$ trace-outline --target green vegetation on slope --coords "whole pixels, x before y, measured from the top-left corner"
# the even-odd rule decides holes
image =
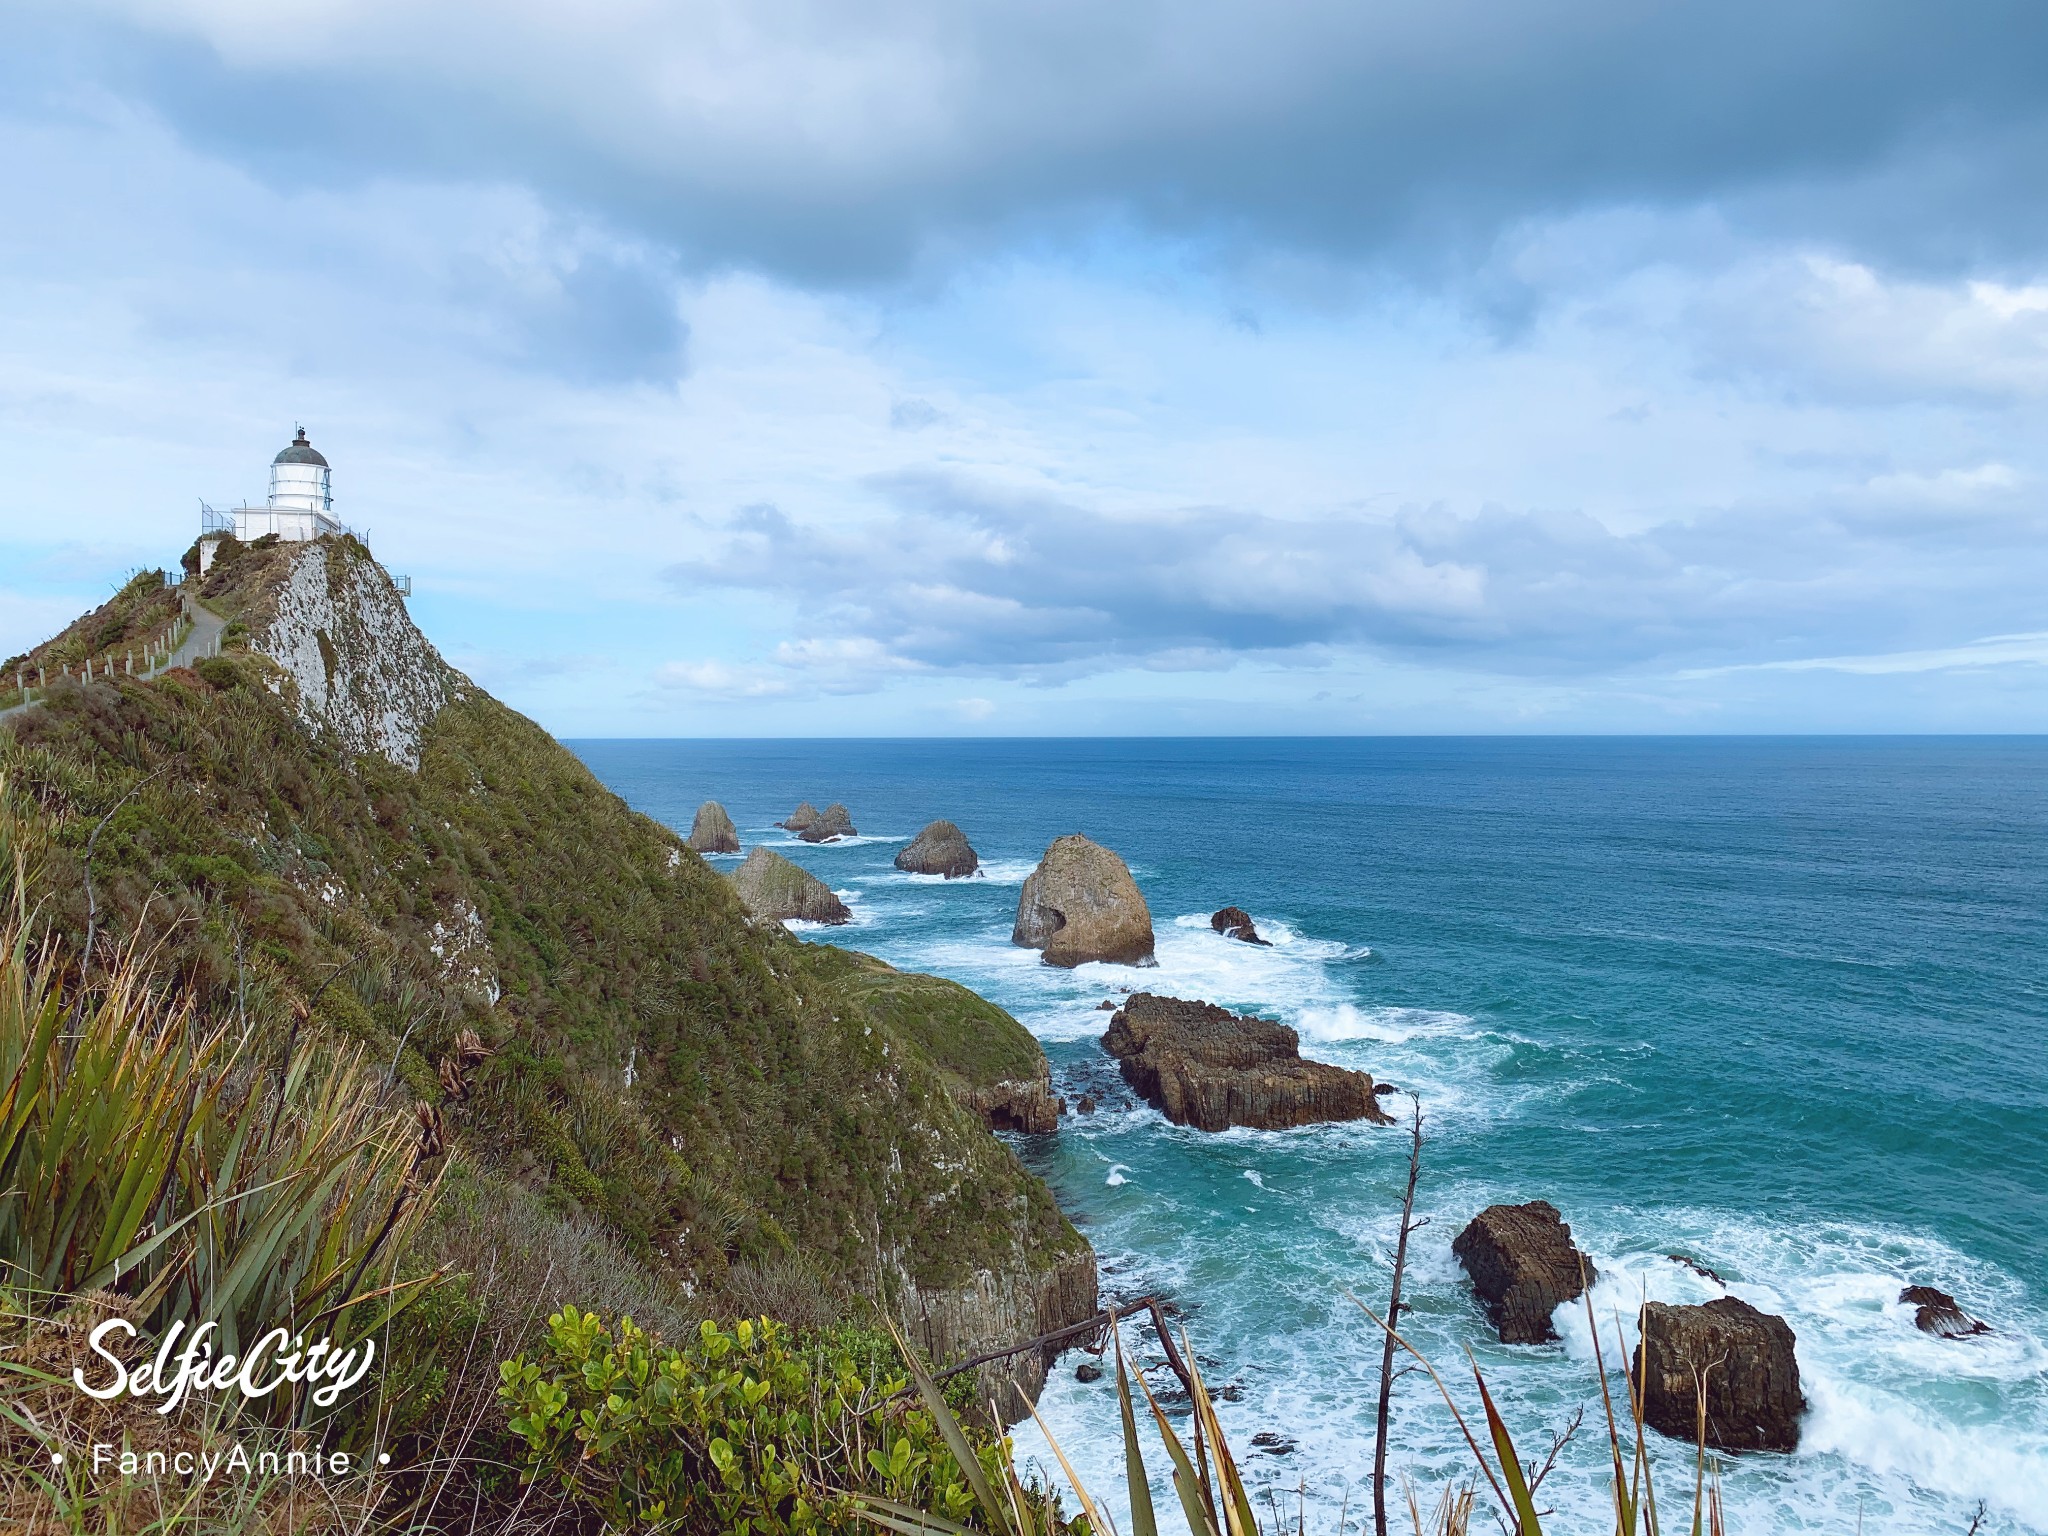
[[[361,1041],[419,1100],[445,1109],[455,1140],[445,1247],[461,1261],[485,1236],[544,1252],[561,1247],[556,1223],[573,1223],[578,1251],[635,1271],[620,1286],[673,1297],[707,1288],[750,1303],[761,1285],[886,1298],[899,1272],[923,1288],[961,1286],[980,1268],[1032,1271],[1086,1252],[1039,1182],[954,1099],[934,1058],[950,1027],[900,1007],[877,1019],[779,925],[750,923],[727,885],[673,834],[631,811],[539,728],[461,681],[426,733],[419,772],[339,751],[299,721],[288,681],[266,657],[234,650],[195,673],[63,687],[0,730],[15,809],[48,844],[34,897],[42,918],[78,946],[92,920],[102,939],[145,947],[208,1008],[284,1036],[300,1010],[317,1037]],[[207,578],[208,602],[252,621],[295,548],[247,546]],[[335,541],[329,561],[369,558],[353,541]],[[971,1060],[980,1045],[962,1041],[946,1062]],[[427,1233],[421,1262],[443,1257]]]

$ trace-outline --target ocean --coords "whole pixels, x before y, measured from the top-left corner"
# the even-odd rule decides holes
[[[1470,1349],[1529,1457],[1583,1405],[1587,1422],[1542,1489],[1554,1532],[1611,1530],[1597,1377],[1582,1311],[1564,1310],[1559,1345],[1504,1347],[1484,1324],[1449,1245],[1486,1203],[1550,1199],[1602,1271],[1594,1295],[1619,1393],[1618,1345],[1642,1298],[1701,1302],[1722,1290],[1666,1256],[1686,1253],[1794,1328],[1809,1410],[1798,1452],[1727,1459],[1722,1493],[1733,1532],[1963,1533],[1983,1500],[1986,1532],[2048,1531],[2048,740],[2034,739],[1573,739],[585,742],[570,745],[627,802],[682,832],[702,799],[723,801],[749,847],[763,842],[810,868],[849,900],[853,924],[805,934],[959,980],[1009,1009],[1042,1040],[1069,1104],[1093,1090],[1106,1107],[1016,1145],[1099,1251],[1106,1292],[1172,1291],[1213,1386],[1231,1388],[1220,1416],[1273,1511],[1320,1533],[1354,1528],[1368,1501],[1379,1336],[1346,1291],[1383,1311],[1407,1148],[1403,1131],[1362,1125],[1205,1135],[1130,1102],[1100,1045],[1101,1001],[1131,987],[1205,999],[1295,1025],[1308,1055],[1364,1069],[1420,1099],[1426,1135],[1407,1329],[1471,1411]],[[1158,934],[1158,968],[1051,968],[1008,942],[1019,886],[1052,837],[1078,830],[1122,854],[1144,890]],[[1047,1387],[1041,1411],[1098,1499],[1124,1518],[1113,1386],[1076,1381],[1069,1356]],[[1426,1376],[1398,1385],[1390,1464],[1424,1496],[1470,1470],[1455,1426]],[[940,816],[959,823],[983,859],[984,877],[948,883],[893,870],[900,843]],[[1923,1336],[1896,1297],[1911,1282],[1943,1287],[1996,1331],[1965,1342]],[[772,825],[802,800],[847,803],[861,837],[807,848]],[[1243,906],[1274,946],[1258,950],[1210,932],[1209,912]],[[1659,1442],[1667,1510],[1690,1494],[1690,1449]],[[1030,1430],[1019,1445],[1052,1464]]]

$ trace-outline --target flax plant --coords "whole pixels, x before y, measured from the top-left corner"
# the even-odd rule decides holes
[[[273,1328],[326,1333],[343,1346],[373,1331],[417,1294],[419,1283],[390,1285],[388,1270],[427,1210],[435,1182],[424,1167],[427,1146],[403,1112],[378,1109],[378,1078],[356,1056],[302,1047],[279,1071],[265,1068],[239,1033],[200,1017],[189,999],[165,996],[132,949],[84,981],[67,972],[55,943],[34,944],[18,898],[15,915],[0,931],[0,1284],[56,1307],[67,1297],[115,1292],[146,1331],[213,1322],[221,1351],[239,1351]]]
[[[1169,1463],[1180,1520],[1178,1534],[1156,1509],[1140,1437],[1132,1381],[1121,1347],[1120,1329],[1111,1328],[1132,1536],[1286,1536],[1285,1526],[1262,1527],[1192,1351],[1182,1340],[1192,1407],[1192,1450],[1176,1430],[1141,1372],[1134,1377]],[[1550,1464],[1534,1469],[1518,1456],[1512,1436],[1477,1365],[1472,1371],[1484,1422],[1484,1441],[1473,1429],[1433,1364],[1369,1310],[1367,1314],[1428,1372],[1464,1437],[1480,1482],[1498,1501],[1501,1525],[1514,1536],[1544,1536],[1543,1516],[1535,1494]],[[863,1499],[868,1519],[899,1536],[1061,1536],[1067,1528],[1045,1500],[1029,1501],[1012,1471],[1003,1490],[984,1477],[975,1479],[976,1528],[874,1496]],[[1626,1418],[1617,1418],[1601,1360],[1599,1364],[1613,1470],[1614,1536],[1663,1536],[1651,1479],[1641,1396],[1631,1386]],[[1428,1511],[1411,1485],[1406,1500],[1415,1536],[1466,1536],[1479,1505],[1475,1485],[1445,1487]],[[1705,1388],[1701,1381],[1690,1536],[1724,1536],[1718,1477],[1705,1451]],[[1033,1417],[1059,1461],[1093,1536],[1110,1536],[1114,1529],[1080,1480],[1057,1440],[1033,1409]],[[907,1347],[902,1350],[925,1406],[949,1439],[963,1434],[932,1377]]]

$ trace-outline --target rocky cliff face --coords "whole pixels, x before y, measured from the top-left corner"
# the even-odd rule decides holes
[[[273,685],[287,690],[301,718],[350,754],[377,754],[404,768],[418,769],[427,729],[463,681],[413,623],[387,573],[353,540],[329,540],[283,547],[284,568],[243,617],[253,649],[275,661],[285,675]]]
[[[963,1359],[1072,1326],[1093,1316],[1100,1306],[1095,1254],[1083,1243],[1049,1255],[1050,1261],[1036,1267],[980,1270],[967,1285],[932,1290],[901,1273],[897,1312],[908,1320],[916,1341],[936,1360]],[[1058,1351],[1040,1348],[982,1367],[977,1373],[977,1402],[994,1402],[999,1419],[1008,1424],[1028,1416],[1027,1404],[1036,1400]]]

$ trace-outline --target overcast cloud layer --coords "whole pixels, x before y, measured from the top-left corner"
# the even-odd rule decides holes
[[[300,419],[335,463],[338,509],[417,582],[416,612],[461,664],[563,734],[1300,730],[2047,729],[2048,15],[2024,4],[1378,5],[455,3],[451,0],[107,0],[0,10],[0,585],[0,650],[37,639],[131,567],[175,558],[196,504],[259,494],[266,459]]]

